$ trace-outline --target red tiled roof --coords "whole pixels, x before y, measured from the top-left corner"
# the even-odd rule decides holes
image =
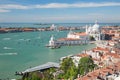
[[[88,57],[89,55],[85,53],[81,53],[83,54],[77,54],[78,57]]]
[[[92,49],[94,51],[104,51],[108,52],[109,50],[106,48],[97,47]]]
[[[115,53],[107,53],[107,55],[108,55],[115,58],[120,58],[120,55],[119,55]]]
[[[81,78],[83,80],[95,79],[99,76],[106,76],[106,75],[109,71],[112,75],[114,73],[113,69],[115,69],[115,66],[109,66],[107,67],[95,70],[91,72],[90,72],[86,75]],[[119,63],[115,63],[119,65],[116,66],[116,70],[118,68],[120,71],[120,63],[118,64]],[[79,80],[79,79],[78,78],[78,80]]]
[[[88,35],[84,32],[78,32],[73,34],[81,36],[85,36]]]

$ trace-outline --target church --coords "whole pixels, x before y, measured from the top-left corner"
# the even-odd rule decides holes
[[[99,25],[97,21],[96,21],[94,25],[92,27],[91,25],[89,26],[86,25],[86,34],[90,35],[89,36],[89,37],[93,37],[95,41],[100,40],[104,40],[105,36],[101,31],[100,25]]]
[[[56,40],[55,40],[54,36],[51,37],[49,41],[49,45],[48,43],[47,47],[54,48],[60,48],[58,47],[69,45],[67,46],[72,45],[78,45],[85,44],[89,44],[90,40],[90,37],[94,37],[92,38],[96,41],[104,40],[104,34],[102,34],[99,24],[97,22],[97,20],[93,26],[86,26],[85,31],[86,32],[74,32],[70,30],[70,32],[66,35],[68,36],[64,38],[60,38]]]

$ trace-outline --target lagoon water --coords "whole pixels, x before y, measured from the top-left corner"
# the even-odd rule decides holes
[[[38,65],[43,64],[47,62],[59,62],[59,60],[61,57],[73,54],[77,54],[86,49],[90,49],[96,46],[93,44],[84,45],[76,46],[65,46],[58,49],[50,49],[45,47],[46,43],[47,45],[50,38],[53,34],[57,40],[57,38],[66,37],[68,31],[62,31],[58,32],[54,31],[46,31],[44,32],[28,32],[14,33],[10,33],[0,34],[0,79],[14,78],[18,78],[19,77],[14,75],[16,71],[22,71],[30,67],[33,67]],[[3,25],[2,23],[1,25]]]

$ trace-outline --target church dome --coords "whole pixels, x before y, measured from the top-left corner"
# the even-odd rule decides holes
[[[98,21],[96,21],[92,28],[94,32],[95,31],[99,31],[100,26],[99,25],[97,22]]]
[[[91,32],[92,31],[92,27],[91,26],[88,28],[88,32]]]

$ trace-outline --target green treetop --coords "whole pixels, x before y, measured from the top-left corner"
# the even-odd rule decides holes
[[[79,62],[78,69],[78,73],[82,75],[86,74],[87,73],[90,71],[92,71],[95,67],[94,61],[93,61],[91,57],[82,57]]]

